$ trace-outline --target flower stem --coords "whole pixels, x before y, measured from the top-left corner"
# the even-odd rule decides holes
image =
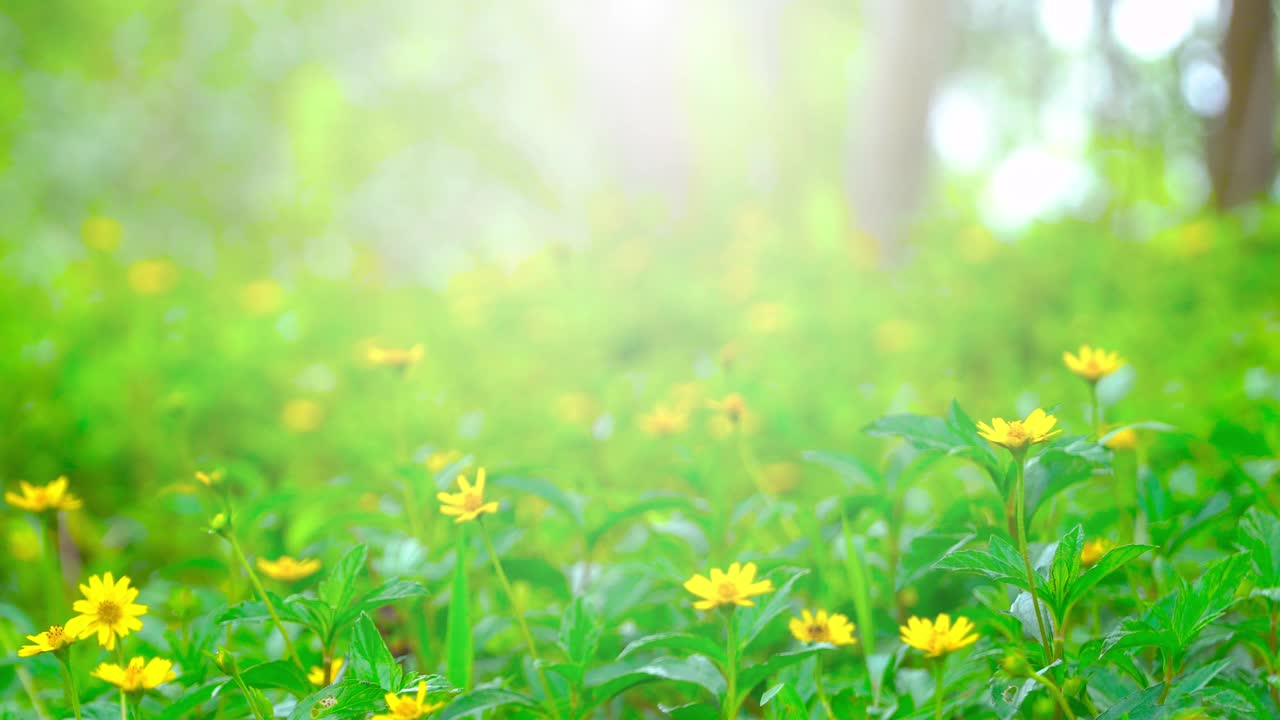
[[[239,543],[234,531],[228,531],[225,535],[231,545],[234,554],[249,578],[251,584],[263,602],[265,607],[282,637],[289,657],[300,669],[305,670],[290,637],[265,589],[257,575],[248,561]]]
[[[723,720],[737,720],[739,705],[737,697],[738,646],[737,615],[734,608],[730,607],[727,611],[726,621],[727,625],[726,638],[726,664],[725,671],[727,683],[727,691],[722,706]]]
[[[1093,381],[1090,385],[1091,409],[1091,417],[1095,439],[1101,442],[1102,434],[1102,417],[1100,400],[1098,390],[1098,381]]]
[[[68,658],[58,657],[59,667],[62,672],[66,691],[66,696],[72,708],[76,720],[82,720],[82,715],[80,706],[78,688],[73,674],[70,667],[69,655]]]
[[[935,685],[935,716],[936,720],[943,720],[944,716],[944,696],[945,692],[944,677],[944,666],[943,662],[940,658],[934,665]]]
[[[824,710],[828,720],[836,720],[825,691],[823,683],[823,665],[821,656],[817,656],[815,663],[814,678],[817,697]]]
[[[1026,529],[1025,506],[1025,491],[1024,453],[1014,453],[1014,460],[1016,467],[1014,495],[1018,546],[1024,561],[1029,590],[1044,652],[1045,663],[1048,663],[1052,655],[1051,641],[1048,635],[1040,604],[1037,587],[1038,578],[1031,563]]]
[[[554,717],[559,720],[560,716],[559,708],[541,664],[535,643],[526,621],[521,607],[490,538],[487,529],[481,519],[480,524],[480,534],[484,542],[499,580],[512,605],[513,615],[522,634],[529,651],[536,672],[545,694],[547,703]]]
[[[119,703],[121,720],[128,720],[128,714],[127,701],[125,692],[122,688],[119,693]]]
[[[1076,716],[1071,709],[1065,697],[1057,685],[1043,675],[1032,671],[1031,678],[1045,687],[1058,704],[1067,720],[1076,720]]]

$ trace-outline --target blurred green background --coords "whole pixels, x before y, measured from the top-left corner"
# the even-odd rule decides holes
[[[754,492],[705,402],[738,391],[751,409],[752,446],[781,494],[831,480],[798,460],[810,448],[881,451],[860,429],[885,411],[943,412],[954,397],[976,418],[1055,406],[1068,428],[1086,430],[1087,390],[1061,367],[1061,353],[1085,342],[1119,350],[1130,366],[1105,384],[1109,421],[1160,420],[1201,435],[1225,422],[1250,428],[1280,397],[1280,208],[1275,204],[1276,68],[1274,8],[1258,0],[996,0],[829,2],[643,0],[434,3],[335,0],[163,2],[8,2],[0,13],[0,479],[45,482],[66,473],[90,509],[74,521],[84,546],[139,543],[157,563],[184,555],[135,521],[159,509],[201,522],[199,506],[180,491],[196,468],[223,467],[296,500],[317,488],[378,478],[402,454],[420,461],[454,448],[492,467],[541,475],[588,496],[623,496],[657,488],[696,490],[712,466]],[[406,376],[367,364],[368,343],[425,347],[425,359]],[[318,501],[281,546],[304,545],[355,508]],[[641,420],[660,404],[688,415],[688,429],[671,438],[648,435]],[[8,527],[11,558],[32,550],[23,524]]]

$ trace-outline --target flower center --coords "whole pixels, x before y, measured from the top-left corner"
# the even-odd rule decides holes
[[[738,595],[738,590],[736,585],[731,582],[722,582],[717,589],[718,594],[721,599],[728,600],[735,599]]]
[[[97,613],[98,619],[102,624],[113,625],[121,620],[123,612],[121,608],[115,601],[104,600],[98,604]]]
[[[1008,429],[1008,437],[1010,441],[1017,443],[1025,442],[1030,437],[1024,424],[1020,421],[1010,421]]]
[[[412,719],[419,718],[421,714],[420,709],[416,702],[410,699],[403,699],[398,701],[397,705],[393,710],[396,717]]]
[[[48,629],[48,645],[56,647],[62,643],[64,636],[64,630],[62,626],[54,625]]]
[[[818,624],[813,624],[807,627],[807,631],[811,641],[821,641],[825,640],[827,635],[825,626]]]
[[[476,493],[467,493],[464,498],[463,503],[463,508],[468,512],[473,512],[479,509],[483,504],[483,497]]]

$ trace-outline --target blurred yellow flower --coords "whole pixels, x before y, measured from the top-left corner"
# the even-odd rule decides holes
[[[118,248],[122,239],[123,229],[120,223],[112,218],[104,216],[90,216],[84,220],[81,226],[81,237],[84,244],[90,249],[101,252],[111,252]]]
[[[906,320],[898,319],[888,319],[878,324],[875,331],[874,343],[877,350],[883,353],[899,353],[908,351],[915,347],[918,341],[920,333],[916,325]]]
[[[428,470],[433,473],[437,473],[462,459],[465,455],[460,451],[451,449],[433,452],[427,459],[426,464]]]
[[[648,434],[658,436],[674,435],[684,432],[689,424],[687,414],[663,405],[658,405],[651,411],[640,418],[640,425],[643,431]]]
[[[375,366],[388,367],[406,371],[421,361],[425,354],[424,346],[419,343],[407,348],[395,348],[383,346],[376,344],[370,344],[366,350],[366,359]]]
[[[1125,364],[1123,359],[1114,351],[1108,353],[1101,348],[1092,348],[1088,345],[1081,345],[1078,355],[1068,352],[1063,352],[1063,359],[1065,364],[1073,373],[1091,382],[1095,382],[1117,370]]]
[[[271,578],[279,581],[290,582],[301,580],[314,574],[320,570],[321,564],[319,560],[311,558],[296,559],[286,554],[273,561],[261,557],[257,559],[256,566],[261,572]]]
[[[272,279],[262,279],[250,283],[241,288],[239,295],[239,300],[242,307],[251,314],[260,315],[271,313],[280,307],[284,295],[283,288]]]
[[[460,491],[456,493],[439,492],[436,497],[442,503],[440,510],[442,514],[456,517],[455,524],[475,520],[483,514],[497,513],[499,506],[497,502],[485,502],[484,495],[486,477],[485,468],[477,468],[476,481],[473,487],[464,476],[460,475],[457,480]]]
[[[324,419],[324,410],[322,405],[316,401],[304,398],[291,400],[283,408],[281,414],[281,422],[289,430],[296,433],[306,433],[315,431],[322,423]]]
[[[775,495],[780,495],[794,489],[799,485],[802,478],[802,472],[800,467],[793,463],[780,462],[766,465],[762,469],[758,481],[761,491]]]
[[[733,563],[726,572],[716,568],[711,569],[709,578],[697,573],[684,583],[684,588],[699,598],[694,604],[695,609],[706,610],[724,605],[751,606],[755,604],[751,597],[773,592],[774,588],[771,580],[755,581],[757,566],[749,562],[744,565],[740,563]]]
[[[208,473],[201,471],[195,472],[195,478],[202,484],[207,487],[213,487],[221,484],[223,475],[222,470],[214,470]]]
[[[445,703],[430,703],[426,702],[427,686],[425,681],[419,681],[416,696],[407,696],[389,692],[384,698],[390,712],[372,716],[369,720],[412,720],[425,717],[437,710],[444,707]]]
[[[175,679],[172,661],[160,658],[154,658],[148,661],[141,657],[133,657],[125,667],[110,663],[102,663],[93,671],[92,675],[120,688],[124,692],[138,692],[145,689],[153,689],[164,683]]]
[[[1081,563],[1085,566],[1094,566],[1108,552],[1115,547],[1115,543],[1105,538],[1099,538],[1085,542],[1081,551]]]
[[[310,683],[316,686],[324,686],[333,682],[337,677],[344,662],[342,658],[335,658],[329,662],[329,670],[327,676],[324,668],[320,666],[312,666],[309,671],[308,675],[308,679]]]
[[[908,619],[908,624],[900,627],[901,641],[908,646],[924,651],[926,656],[935,658],[970,645],[978,640],[978,636],[973,632],[975,628],[971,621],[962,616],[957,618],[953,624],[949,614],[939,614],[934,621],[913,616]]]
[[[178,275],[177,267],[170,261],[165,259],[149,259],[137,261],[130,266],[127,272],[128,283],[135,292],[142,295],[155,295],[162,294],[173,288],[177,281]]]
[[[730,393],[721,400],[717,401],[713,400],[708,402],[709,407],[717,411],[725,419],[735,426],[739,425],[749,412],[745,399],[739,393]]]
[[[1055,416],[1047,414],[1043,409],[1038,408],[1030,413],[1025,420],[1016,420],[1006,421],[1002,418],[994,418],[990,426],[980,421],[977,424],[979,435],[990,442],[1001,445],[1011,450],[1020,450],[1028,446],[1041,443],[1061,432],[1061,429],[1052,430],[1057,421]]]
[[[852,634],[856,627],[845,615],[837,613],[831,614],[824,610],[819,610],[815,614],[806,609],[801,612],[801,617],[793,617],[789,624],[790,631],[797,640],[808,643],[827,643],[838,646],[850,645],[857,642]]]
[[[63,476],[44,486],[34,486],[25,481],[19,481],[19,487],[22,493],[6,492],[3,497],[7,503],[14,507],[32,512],[42,512],[48,510],[59,510],[68,511],[78,509],[82,506],[81,500],[67,490],[69,481]]]
[[[35,635],[30,635],[26,637],[32,644],[21,647],[18,651],[18,657],[28,657],[47,652],[55,652],[72,643],[76,638],[65,633],[63,626],[53,625],[48,630]]]
[[[117,637],[123,637],[142,628],[142,623],[138,618],[148,612],[147,606],[134,603],[139,593],[138,589],[130,586],[130,578],[123,575],[117,583],[112,573],[108,572],[101,576],[95,575],[90,577],[88,585],[81,584],[79,588],[85,599],[75,601],[72,608],[79,614],[65,624],[65,633],[78,639],[86,638],[96,633],[101,646],[109,650],[114,650]]]
[[[1111,436],[1105,443],[1105,446],[1114,450],[1127,450],[1136,448],[1138,444],[1138,434],[1135,428],[1125,428]]]
[[[11,559],[21,561],[35,560],[40,554],[41,543],[39,535],[27,523],[17,523],[9,528],[8,537],[8,554]]]

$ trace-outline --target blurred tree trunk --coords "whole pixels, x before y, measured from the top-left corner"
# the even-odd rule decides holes
[[[1275,30],[1275,11],[1270,0],[1234,0],[1222,50],[1229,89],[1229,99],[1224,114],[1212,121],[1206,145],[1207,163],[1211,179],[1214,203],[1221,210],[1253,200],[1269,191],[1275,176],[1276,81]]]
[[[859,101],[852,106],[856,132],[848,158],[849,198],[855,227],[875,238],[882,264],[895,264],[905,257],[904,243],[926,188],[931,154],[927,134],[930,105],[943,76],[947,54],[950,4],[939,0],[875,0],[867,4],[870,42],[865,83]]]

